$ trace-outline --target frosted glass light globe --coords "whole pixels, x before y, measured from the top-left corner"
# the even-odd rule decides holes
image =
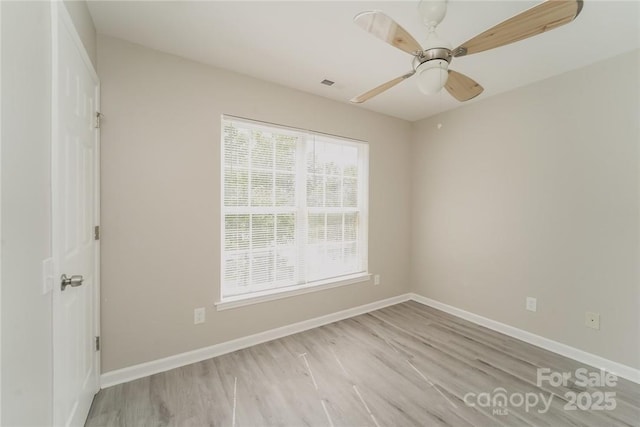
[[[439,59],[427,61],[418,66],[416,70],[418,87],[422,93],[429,95],[438,93],[446,83],[448,78],[448,65],[447,61]]]

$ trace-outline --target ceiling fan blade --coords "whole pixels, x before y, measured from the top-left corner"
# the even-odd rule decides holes
[[[548,0],[502,22],[469,40],[453,50],[453,57],[462,56],[476,53],[495,48],[531,37],[561,26],[570,22],[576,18],[582,9],[583,0]]]
[[[465,75],[449,69],[448,74],[448,78],[445,87],[450,94],[459,101],[463,102],[472,99],[484,91],[483,87],[473,80]]]
[[[355,103],[362,103],[379,94],[387,90],[396,85],[415,74],[415,71],[411,71],[411,72],[387,82],[365,93],[355,97],[350,100],[350,102]]]
[[[423,51],[420,45],[408,32],[391,18],[383,13],[378,11],[367,11],[359,14],[354,18],[354,22],[360,27],[371,34],[395,47],[413,55],[417,52]]]

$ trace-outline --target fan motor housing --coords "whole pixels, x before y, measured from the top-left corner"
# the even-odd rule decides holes
[[[439,59],[444,60],[448,63],[450,63],[452,58],[452,50],[445,48],[432,48],[424,51],[415,57],[418,61],[418,65],[431,60]]]

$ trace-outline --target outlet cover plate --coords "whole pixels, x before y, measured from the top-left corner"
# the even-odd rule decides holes
[[[533,297],[527,297],[526,300],[526,309],[529,311],[536,312],[537,310],[537,299]]]
[[[374,285],[379,285],[380,283],[380,276],[381,275],[377,274],[375,275],[374,276]]]
[[[206,316],[205,307],[200,307],[202,308],[198,308],[194,309],[194,324],[200,324],[205,322]]]

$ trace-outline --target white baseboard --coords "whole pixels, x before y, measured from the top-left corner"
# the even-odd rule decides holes
[[[627,366],[576,348],[526,331],[458,308],[446,304],[414,293],[411,293],[410,299],[417,302],[437,309],[485,327],[564,356],[594,367],[600,369],[610,372],[620,377],[634,382],[640,384],[640,370]]]
[[[397,296],[326,315],[244,337],[206,347],[175,355],[104,373],[100,378],[101,389],[194,363],[290,335],[348,318],[407,301],[412,297],[410,293]]]
[[[101,389],[173,369],[290,335],[410,300],[429,306],[512,337],[597,368],[606,370],[618,376],[640,384],[640,370],[618,363],[584,351],[523,330],[440,302],[414,293],[408,293],[300,322],[229,341],[183,353],[104,373],[100,376]]]

